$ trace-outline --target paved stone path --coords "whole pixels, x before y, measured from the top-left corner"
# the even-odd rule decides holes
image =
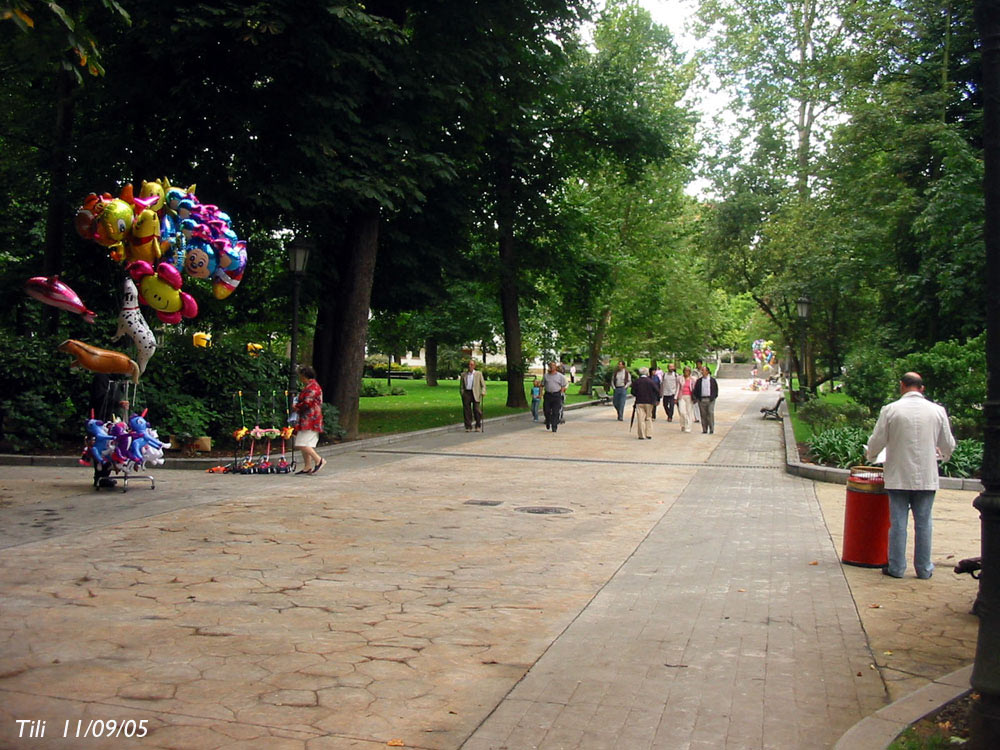
[[[776,396],[741,391],[737,382],[723,383],[716,435],[684,434],[660,418],[649,441],[637,441],[607,406],[573,410],[556,436],[527,420],[488,426],[488,432],[427,435],[390,446],[334,456],[316,477],[238,477],[161,471],[155,490],[94,494],[86,469],[6,467],[0,480],[0,748],[153,748],[315,750],[401,746],[424,748],[771,748],[829,747],[854,722],[885,704],[885,692],[811,483],[782,473],[779,423],[760,421],[758,409]],[[111,718],[135,735],[141,721],[145,737],[81,740],[74,735]],[[18,720],[46,721],[46,737],[18,737]],[[555,506],[571,512],[541,515],[522,511],[529,506]]]
[[[881,706],[885,695],[837,557],[816,502],[811,483],[784,474],[775,464],[781,450],[780,434],[749,409],[611,581],[551,647],[465,746],[466,750],[493,748],[826,748],[862,716]],[[646,481],[639,470],[633,480],[639,487]]]

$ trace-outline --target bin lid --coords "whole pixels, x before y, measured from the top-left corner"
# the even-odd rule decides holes
[[[850,474],[847,482],[848,486],[859,490],[871,492],[882,492],[884,489],[883,467],[861,466],[853,466],[850,470]]]

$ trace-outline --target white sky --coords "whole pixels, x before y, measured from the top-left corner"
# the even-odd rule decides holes
[[[687,22],[694,13],[697,6],[697,0],[639,0],[639,5],[650,11],[653,21],[670,29],[680,50],[687,53],[695,48],[696,40],[686,29]]]
[[[700,42],[691,31],[689,26],[699,4],[699,0],[639,0],[639,5],[648,10],[655,23],[669,28],[679,51],[689,56],[699,48]],[[720,91],[700,88],[702,79],[697,78],[687,96],[686,99],[701,116],[700,131],[713,126],[713,116],[727,112],[728,97]],[[686,188],[689,195],[702,196],[709,192],[709,184],[703,180],[697,179]]]

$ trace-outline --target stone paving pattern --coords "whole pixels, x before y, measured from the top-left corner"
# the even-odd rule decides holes
[[[829,747],[855,721],[883,706],[895,687],[905,692],[973,658],[976,620],[967,614],[975,582],[954,576],[938,556],[976,554],[979,520],[968,521],[973,493],[955,492],[935,543],[936,575],[931,581],[883,581],[876,571],[840,566],[831,532],[842,523],[843,487],[824,487],[782,473],[780,424],[759,420],[758,406],[774,400],[723,382],[715,435],[685,434],[658,419],[651,440],[638,442],[607,406],[570,411],[556,436],[529,421],[487,426],[486,434],[451,432],[336,457],[317,477],[236,477],[187,472],[162,472],[154,490],[94,494],[86,469],[6,467],[0,490],[0,748],[99,747],[321,749],[399,746],[433,748]],[[140,739],[62,739],[63,726],[93,719],[147,720],[148,735]],[[16,719],[46,720],[46,738],[17,738]],[[572,513],[536,516],[515,509],[530,505],[562,505]]]

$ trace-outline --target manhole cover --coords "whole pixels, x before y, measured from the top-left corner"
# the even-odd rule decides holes
[[[517,508],[515,509],[519,512],[534,514],[564,514],[571,513],[572,509],[556,506],[527,506]]]
[[[503,501],[489,500],[467,500],[464,504],[479,506],[484,506],[493,507],[501,505]]]

